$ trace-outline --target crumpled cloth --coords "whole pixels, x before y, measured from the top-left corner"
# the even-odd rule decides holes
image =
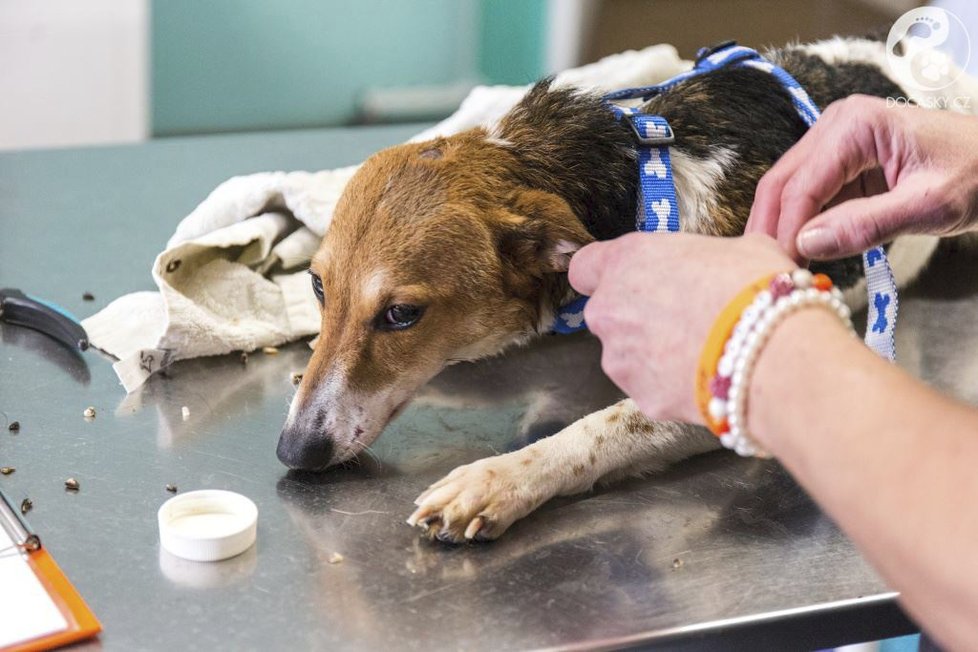
[[[127,392],[132,392],[157,372],[177,360],[274,346],[318,333],[318,309],[305,270],[331,220],[337,200],[358,166],[315,172],[268,172],[235,177],[219,185],[202,203],[180,222],[164,251],[157,256],[151,271],[159,292],[138,292],[122,296],[82,323],[94,347],[117,358],[113,366]],[[692,62],[681,60],[671,45],[655,45],[639,51],[627,51],[557,75],[553,85],[578,87],[602,92],[657,83],[691,67]],[[449,135],[498,120],[520,100],[529,87],[475,87],[452,116],[414,137],[414,141]]]

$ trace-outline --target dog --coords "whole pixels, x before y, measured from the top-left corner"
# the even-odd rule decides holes
[[[557,309],[575,296],[565,275],[573,252],[592,241],[614,238],[634,230],[638,188],[636,145],[632,128],[616,119],[597,94],[555,86],[547,78],[533,86],[520,103],[491,128],[477,128],[445,138],[393,147],[368,158],[347,186],[310,269],[313,290],[322,308],[321,334],[292,403],[276,449],[279,459],[290,468],[320,471],[350,459],[371,444],[425,384],[448,365],[484,358],[551,332]],[[718,440],[703,427],[649,420],[626,398],[526,447],[459,467],[421,494],[407,523],[422,527],[429,537],[450,543],[491,540],[550,498],[589,491],[596,483],[655,472],[688,457],[719,448]],[[642,111],[665,116],[676,134],[671,152],[682,230],[720,236],[742,234],[761,175],[806,131],[786,91],[770,73],[734,66],[692,78],[643,104]],[[909,95],[887,72],[884,44],[876,39],[839,38],[767,51],[764,56],[793,75],[820,107],[851,96],[904,97]],[[898,285],[908,284],[926,264],[938,241],[935,237],[907,236],[890,243],[889,255]],[[857,306],[865,300],[862,264],[858,257],[819,265]]]

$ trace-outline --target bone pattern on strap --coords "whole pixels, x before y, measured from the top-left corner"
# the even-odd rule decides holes
[[[605,95],[604,100],[617,119],[630,121],[637,137],[641,196],[636,215],[636,230],[644,232],[678,232],[680,228],[678,206],[669,152],[673,137],[672,129],[662,116],[645,114],[634,108],[618,106],[615,101],[634,99],[645,101],[695,76],[727,66],[735,65],[754,68],[772,74],[787,91],[798,114],[810,128],[820,116],[820,110],[801,85],[785,70],[766,60],[753,49],[728,42],[714,48],[701,50],[694,68],[657,85],[618,91]],[[877,246],[865,252],[863,258],[868,297],[868,316],[865,343],[878,354],[891,361],[895,359],[894,333],[898,308],[897,290],[893,274],[883,246]],[[586,329],[582,313],[588,297],[579,296],[559,309],[553,329],[557,333],[571,333]]]

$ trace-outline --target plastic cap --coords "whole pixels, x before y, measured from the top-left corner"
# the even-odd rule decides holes
[[[200,490],[178,495],[166,501],[159,509],[158,520],[162,547],[173,555],[193,561],[216,561],[232,557],[243,552],[253,545],[256,539],[258,510],[254,502],[238,493],[222,490]]]

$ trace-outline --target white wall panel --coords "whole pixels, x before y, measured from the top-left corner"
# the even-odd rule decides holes
[[[140,141],[148,134],[148,0],[0,0],[0,149],[13,149]]]

